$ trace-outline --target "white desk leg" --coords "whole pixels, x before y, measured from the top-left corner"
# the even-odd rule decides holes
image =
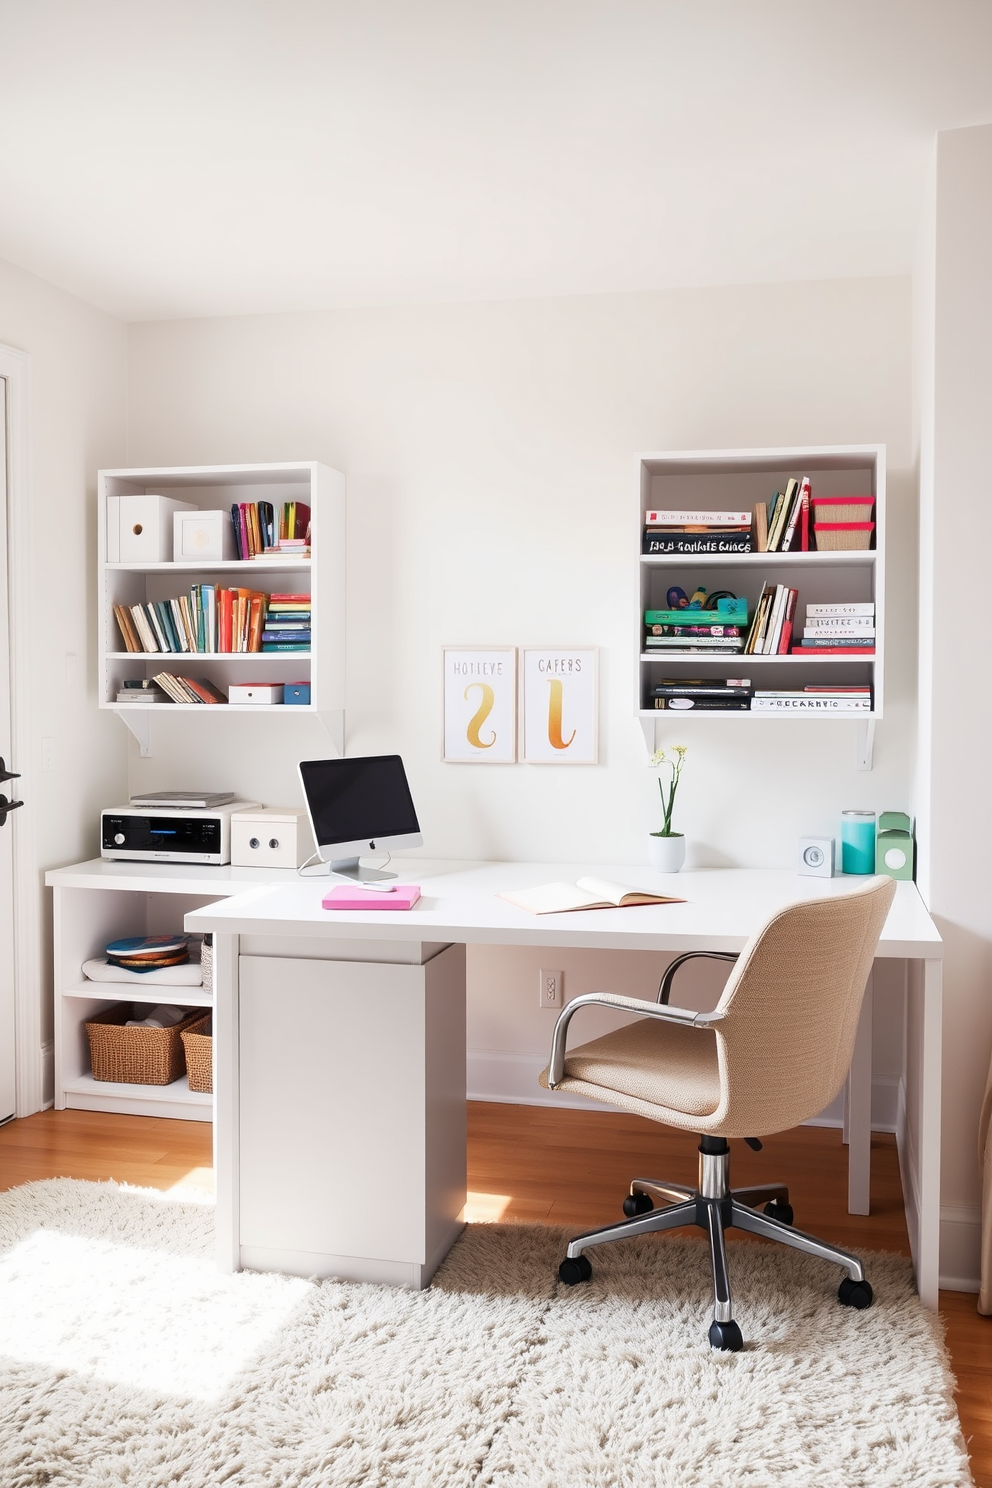
[[[214,934],[213,1080],[214,1090],[214,1117],[213,1138],[216,1193],[216,1255],[219,1269],[224,1272],[241,1270],[239,1210],[239,1095],[238,936]]]
[[[849,1143],[848,1213],[866,1215],[870,1214],[871,1108],[873,979],[869,972],[863,1001],[848,1079],[846,1109],[846,1137]]]
[[[916,1176],[918,1201],[915,1238],[910,1235],[914,1257],[918,1292],[924,1305],[934,1310],[938,1305],[939,1266],[942,1020],[942,961],[928,960],[924,962],[922,1040],[920,1067],[918,1169]]]

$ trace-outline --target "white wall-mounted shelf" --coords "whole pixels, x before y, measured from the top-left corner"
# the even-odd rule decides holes
[[[343,475],[315,461],[273,464],[104,470],[99,473],[99,549],[101,559],[100,648],[100,707],[116,712],[138,741],[142,755],[152,754],[152,717],[157,713],[223,714],[233,712],[305,715],[318,718],[339,754],[344,750],[345,650],[345,484]],[[311,558],[276,557],[248,560],[160,561],[141,563],[107,561],[107,497],[161,493],[203,509],[228,511],[233,503],[266,500],[277,506],[288,499],[305,502],[311,509]],[[312,645],[308,652],[129,652],[123,649],[113,607],[177,597],[197,581],[272,592],[310,592]],[[162,670],[205,679],[226,692],[232,682],[308,682],[312,691],[310,705],[243,705],[119,704],[115,698],[125,679],[147,679]]]
[[[636,627],[636,711],[648,749],[654,749],[657,725],[673,714],[647,707],[649,685],[663,667],[672,677],[774,676],[776,687],[801,687],[815,680],[846,685],[871,684],[873,701],[871,713],[833,715],[855,725],[857,768],[870,770],[875,724],[883,710],[884,648],[885,452],[881,444],[718,451],[661,452],[637,456],[637,527],[631,538],[639,555]],[[751,616],[765,581],[785,584],[799,591],[795,628],[800,635],[807,603],[874,601],[876,637],[873,656],[845,655],[817,656],[684,653],[646,654],[642,648],[645,610],[667,608],[666,591],[674,581],[685,589],[687,580],[710,591],[729,588],[747,599]],[[645,512],[651,509],[710,510],[752,510],[757,501],[768,501],[788,476],[810,476],[813,495],[874,495],[874,545],[870,550],[651,556],[640,554]],[[708,727],[731,718],[756,722],[784,716],[795,722],[795,713],[775,714],[716,710],[692,714]],[[814,728],[824,715],[804,721]]]

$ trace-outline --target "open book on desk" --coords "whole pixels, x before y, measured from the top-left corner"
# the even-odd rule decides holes
[[[498,896],[519,907],[536,914],[555,913],[589,909],[626,907],[636,905],[686,902],[676,897],[654,893],[600,878],[588,876],[579,879],[574,883],[557,882],[529,889],[502,892]]]

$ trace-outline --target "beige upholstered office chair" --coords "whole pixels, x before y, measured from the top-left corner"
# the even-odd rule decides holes
[[[757,1138],[793,1127],[821,1111],[841,1089],[849,1067],[866,980],[896,886],[889,878],[873,878],[850,893],[787,906],[774,915],[739,954],[690,952],[676,958],[665,973],[656,1003],[596,992],[571,1000],[556,1021],[550,1064],[539,1079],[549,1089],[574,1092],[700,1135],[699,1188],[635,1177],[623,1207],[628,1220],[573,1238],[558,1273],[563,1282],[574,1285],[592,1276],[586,1250],[612,1240],[694,1224],[707,1231],[711,1248],[715,1305],[709,1339],[714,1348],[740,1350],[742,1334],[733,1318],[723,1231],[732,1225],[840,1264],[847,1271],[838,1293],[841,1303],[859,1308],[870,1306],[873,1293],[856,1256],[793,1229],[787,1187],[773,1184],[737,1191],[729,1189],[729,1137],[743,1137],[757,1148]],[[667,1005],[673,978],[680,965],[700,954],[736,962],[715,1010],[701,1014]],[[642,1015],[638,1020],[566,1053],[567,1027],[577,1011],[593,1004]],[[655,1211],[655,1197],[668,1202]]]

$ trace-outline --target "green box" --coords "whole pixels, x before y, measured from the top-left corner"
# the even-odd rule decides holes
[[[915,876],[915,843],[913,837],[913,822],[910,816],[901,812],[884,812],[879,815],[876,839],[876,859],[875,870],[877,874],[889,876],[895,879],[912,881]]]

